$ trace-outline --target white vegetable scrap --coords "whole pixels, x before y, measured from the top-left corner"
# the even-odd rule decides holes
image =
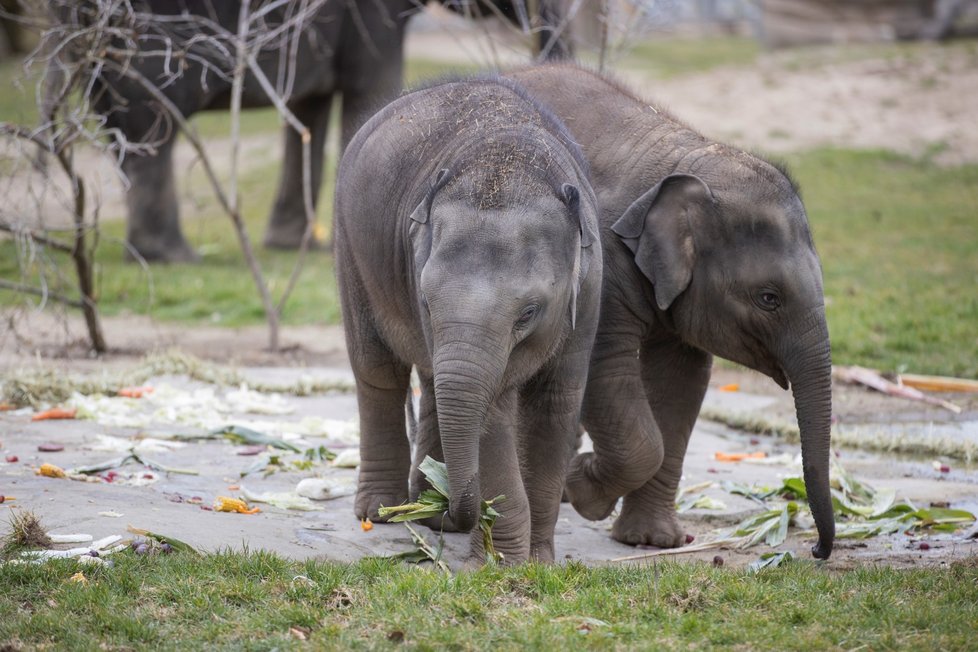
[[[308,478],[299,482],[295,490],[298,495],[314,500],[329,500],[355,494],[355,487],[352,483],[340,482],[323,478]]]
[[[315,511],[322,510],[323,507],[313,504],[308,498],[298,495],[295,491],[277,492],[268,492],[260,493],[252,492],[242,485],[241,490],[242,496],[249,501],[269,504],[278,508],[302,511]]]
[[[227,392],[225,399],[233,412],[274,415],[291,414],[295,409],[279,394],[264,394],[258,391],[250,390],[246,384],[242,384],[238,389]]]
[[[338,452],[335,459],[332,461],[333,466],[341,468],[355,468],[359,466],[360,462],[360,454],[358,448],[348,448]]]

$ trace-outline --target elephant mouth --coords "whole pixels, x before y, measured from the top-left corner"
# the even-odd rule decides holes
[[[786,374],[780,366],[775,366],[773,370],[768,373],[768,374],[782,389],[787,390],[789,389],[789,381]]]

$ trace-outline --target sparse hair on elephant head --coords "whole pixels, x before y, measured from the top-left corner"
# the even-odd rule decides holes
[[[589,187],[585,189],[588,195],[582,203],[581,189],[576,185],[564,182],[555,194],[567,208],[570,219],[574,220],[578,229],[580,240],[573,267],[573,276],[576,280],[573,286],[569,310],[571,330],[576,329],[578,299],[581,287],[587,276],[591,264],[592,252],[592,244],[597,236],[597,219],[596,200]],[[442,167],[437,173],[424,197],[410,215],[411,225],[411,239],[414,243],[415,265],[419,273],[430,254],[431,242],[430,229],[424,228],[429,223],[435,196],[452,181],[452,170]]]

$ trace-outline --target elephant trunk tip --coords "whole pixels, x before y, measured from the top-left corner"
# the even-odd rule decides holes
[[[461,532],[468,532],[473,530],[478,523],[479,517],[478,501],[474,500],[472,496],[467,495],[457,502],[453,501],[450,505],[449,512],[449,516],[457,529]]]
[[[829,558],[832,550],[833,544],[832,538],[820,538],[818,542],[811,549],[813,557],[817,559],[824,560]]]
[[[466,483],[461,491],[453,491],[449,504],[449,516],[458,531],[465,532],[472,531],[478,524],[481,513],[481,498],[479,478],[477,473]]]

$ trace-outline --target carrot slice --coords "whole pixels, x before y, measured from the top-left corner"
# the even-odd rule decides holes
[[[69,409],[61,408],[54,408],[40,412],[32,416],[32,421],[52,420],[61,419],[74,419],[76,416],[77,410],[73,408]]]
[[[361,527],[364,532],[369,531],[373,529],[373,522],[369,518],[361,520]]]
[[[155,388],[148,386],[131,386],[127,387],[124,387],[117,391],[117,395],[121,397],[134,398],[141,398],[153,392]]]
[[[740,387],[738,383],[731,383],[729,384],[723,385],[717,388],[719,391],[728,392],[735,392],[739,391]]]
[[[761,459],[766,458],[767,454],[761,450],[756,452],[748,453],[731,453],[715,452],[715,458],[717,461],[732,462],[738,462],[747,459]]]

